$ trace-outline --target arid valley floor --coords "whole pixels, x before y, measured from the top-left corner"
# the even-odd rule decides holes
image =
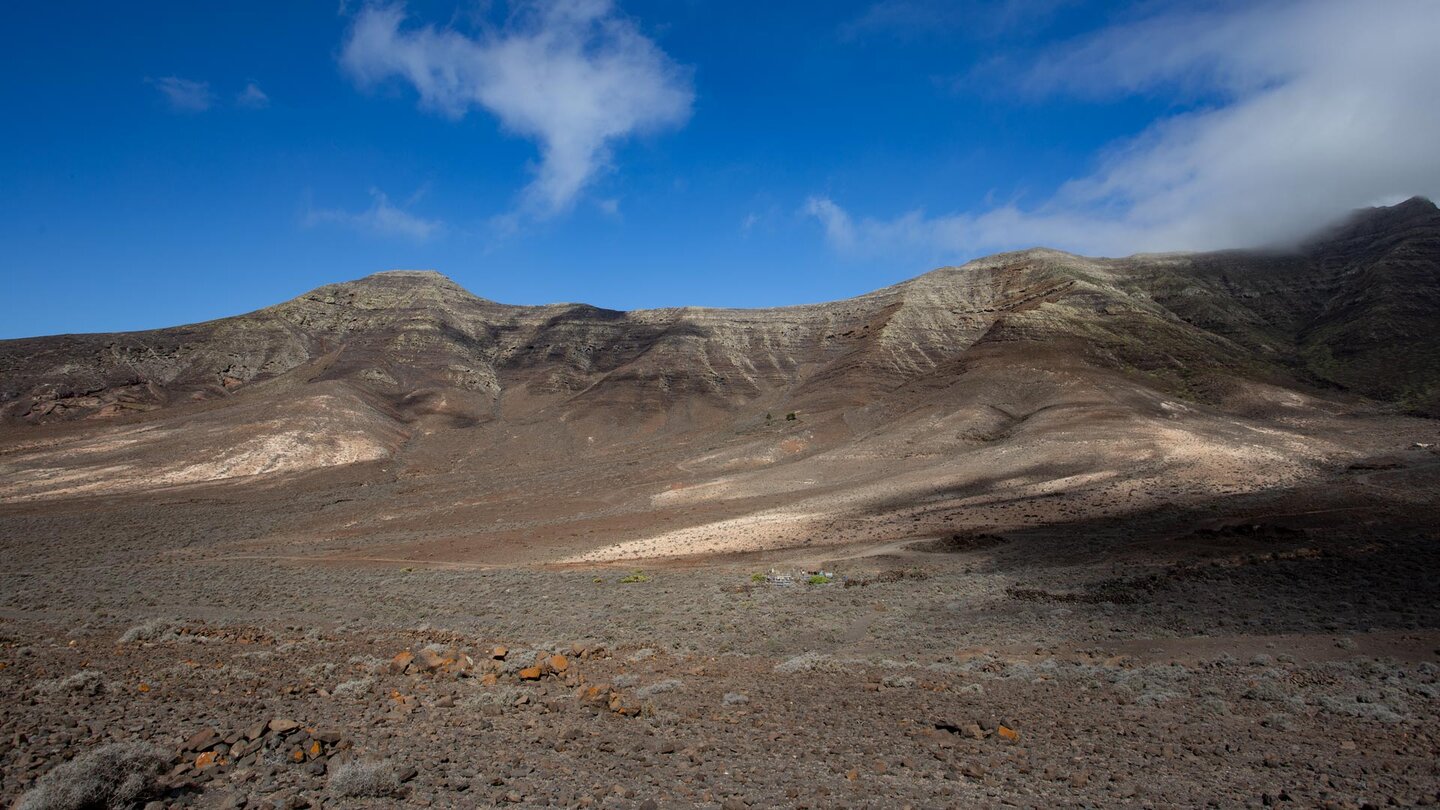
[[[579,306],[507,307],[474,297],[434,273],[391,273],[333,286],[259,313],[157,332],[0,342],[0,801],[53,808],[112,773],[156,776],[108,789],[116,806],[269,807],[1261,807],[1419,806],[1440,801],[1440,428],[1436,420],[1440,214],[1425,200],[1365,214],[1296,255],[1203,254],[1099,260],[1040,250],[994,257],[845,302],[768,311],[670,310],[618,314]]]

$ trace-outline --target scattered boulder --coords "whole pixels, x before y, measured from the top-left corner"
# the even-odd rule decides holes
[[[397,654],[391,659],[390,668],[393,673],[403,673],[407,671],[414,660],[414,656],[410,651],[406,650]]]
[[[182,745],[182,751],[199,751],[207,749],[220,741],[220,736],[216,730],[211,727],[205,727],[193,734]]]

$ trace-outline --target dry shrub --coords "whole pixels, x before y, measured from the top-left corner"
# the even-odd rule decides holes
[[[169,759],[153,747],[139,743],[122,743],[101,746],[51,770],[25,795],[17,806],[17,810],[117,810],[134,806],[157,791],[158,779],[169,763]]]
[[[352,760],[337,767],[332,773],[328,782],[329,790],[341,798],[378,798],[395,797],[401,795],[402,788],[398,773],[390,761],[376,761]]]

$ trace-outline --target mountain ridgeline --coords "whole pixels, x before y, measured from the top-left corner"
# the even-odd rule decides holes
[[[1397,206],[1363,211],[1291,252],[1233,251],[1094,259],[1041,249],[1002,254],[934,272],[854,299],[818,305],[752,310],[681,308],[620,312],[583,305],[509,306],[476,297],[436,272],[395,271],[328,286],[259,312],[188,326],[139,332],[30,338],[0,342],[0,416],[12,423],[104,417],[235,397],[261,387],[277,396],[301,386],[343,382],[403,422],[432,419],[463,427],[519,410],[572,415],[612,411],[606,419],[646,419],[662,413],[681,420],[744,410],[757,403],[787,410],[862,406],[905,386],[947,386],[998,355],[1031,363],[1078,363],[1119,372],[1180,397],[1223,405],[1235,379],[1363,395],[1426,415],[1440,411],[1440,211],[1419,197]]]

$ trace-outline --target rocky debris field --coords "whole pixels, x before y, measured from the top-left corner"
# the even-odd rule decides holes
[[[1020,528],[974,528],[906,536],[916,522],[891,520],[886,542],[838,541],[755,554],[581,565],[404,558],[402,549],[377,548],[363,559],[339,559],[293,535],[275,535],[276,504],[236,497],[0,505],[0,792],[0,804],[25,808],[576,807],[1342,807],[1420,806],[1440,801],[1440,546],[1430,466],[1414,472],[1374,471],[1394,502],[1336,487]]]
[[[1019,539],[947,540],[924,552],[829,561],[822,577],[795,563],[787,586],[757,561],[691,567],[471,570],[320,566],[257,560],[152,560],[57,576],[50,600],[11,590],[0,629],[0,797],[26,808],[97,806],[258,808],[431,806],[692,807],[1419,806],[1440,800],[1440,599],[1420,581],[1433,566],[1428,538],[1397,539],[1357,553],[1354,538],[1250,527],[1202,534],[1230,552],[1184,563],[1066,564]],[[154,606],[131,600],[115,580],[158,587]]]
[[[506,645],[440,631],[365,633],[191,625],[144,629],[127,640],[18,634],[10,623],[0,680],[11,697],[1,710],[3,792],[24,807],[52,807],[50,774],[116,743],[137,746],[161,762],[136,796],[137,806],[252,807],[533,805],[574,807],[1172,806],[1416,806],[1439,800],[1440,669],[1434,661],[1357,655],[1344,637],[1331,641],[1335,656],[1282,653],[1314,639],[1268,641],[1254,656],[1131,655],[1072,649],[961,653],[930,661],[808,652],[786,657],[686,653],[586,642]],[[1404,652],[1421,653],[1418,637],[1397,637]]]

